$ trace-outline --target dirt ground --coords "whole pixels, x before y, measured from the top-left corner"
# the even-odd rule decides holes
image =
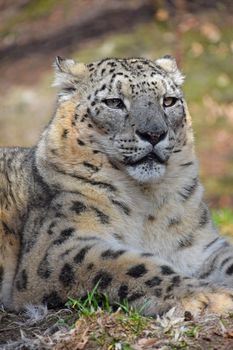
[[[93,316],[78,318],[77,312],[66,309],[48,312],[44,310],[38,318],[37,322],[32,323],[29,315],[23,314],[20,315],[10,314],[3,311],[0,312],[1,321],[0,336],[0,349],[4,350],[29,349],[48,350],[46,349],[67,350],[80,349],[89,350],[107,350],[111,349],[134,350],[150,350],[154,349],[173,350],[183,349],[196,350],[233,350],[233,321],[232,317],[219,317],[212,315],[207,316],[194,320],[189,316],[183,319],[167,316],[156,320],[148,319],[146,324],[137,335],[132,335],[135,330],[132,326],[132,321],[126,318],[118,311],[114,313],[107,313],[100,310]],[[114,348],[113,343],[119,345]]]

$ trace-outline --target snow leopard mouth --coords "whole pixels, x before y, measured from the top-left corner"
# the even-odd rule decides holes
[[[127,164],[132,166],[136,166],[140,165],[144,163],[150,164],[154,163],[165,164],[165,160],[164,160],[157,154],[153,152],[151,152],[147,154],[147,155],[140,159],[136,161],[132,161],[127,162]]]

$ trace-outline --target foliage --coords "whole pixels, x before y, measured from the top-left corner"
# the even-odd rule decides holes
[[[108,312],[109,312],[113,311],[110,305],[109,299],[106,294],[100,293],[98,291],[98,282],[95,287],[94,287],[92,291],[88,291],[87,294],[86,298],[77,298],[77,299],[70,297],[68,299],[66,306],[73,309],[77,311],[79,315],[88,316],[92,316],[100,307],[104,310]]]
[[[217,210],[213,210],[212,215],[214,221],[216,225],[220,227],[221,232],[225,235],[231,236],[232,239],[233,235],[233,210],[229,208],[224,208]]]

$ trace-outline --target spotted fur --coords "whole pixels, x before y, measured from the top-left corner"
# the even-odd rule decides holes
[[[220,237],[213,225],[207,208],[203,201],[203,190],[198,177],[198,167],[194,149],[191,121],[181,88],[183,77],[179,71],[173,58],[167,56],[154,62],[142,58],[120,59],[108,59],[88,64],[83,64],[58,58],[55,64],[56,74],[55,84],[59,89],[56,112],[36,146],[30,149],[0,149],[0,298],[5,307],[20,311],[26,304],[46,304],[50,307],[57,307],[65,303],[68,296],[81,297],[98,284],[99,290],[107,293],[113,303],[127,299],[133,306],[140,306],[148,301],[143,311],[147,314],[161,313],[176,305],[178,313],[188,309],[196,315],[206,309],[220,314],[233,309],[233,249],[225,239]]]

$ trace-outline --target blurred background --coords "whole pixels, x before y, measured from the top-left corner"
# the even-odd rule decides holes
[[[79,61],[89,62],[105,57],[119,57],[142,56],[152,59],[168,54],[174,55],[186,77],[184,89],[192,116],[196,139],[196,148],[200,160],[201,176],[206,188],[206,198],[212,210],[215,221],[221,225],[222,233],[233,234],[233,71],[233,0],[216,0],[102,0],[0,0],[0,146],[30,146],[34,144],[54,111],[56,90],[50,87],[53,80],[52,63],[57,55],[74,58]]]

